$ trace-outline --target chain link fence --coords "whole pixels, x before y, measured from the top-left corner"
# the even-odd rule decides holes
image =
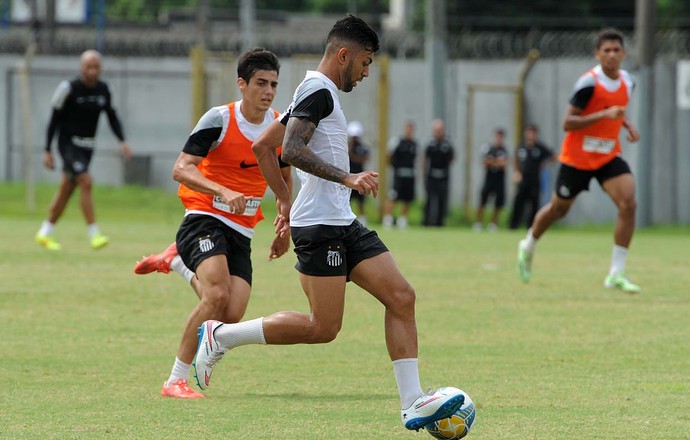
[[[539,50],[543,58],[586,57],[592,55],[596,31],[558,32],[533,30],[528,32],[469,31],[448,35],[448,54],[451,59],[522,59],[532,49]],[[159,27],[131,27],[119,26],[107,28],[103,36],[103,51],[109,55],[124,56],[186,56],[197,40],[197,31],[192,23],[185,23]],[[256,29],[257,45],[269,48],[281,56],[291,56],[295,54],[322,54],[324,38],[332,24],[330,20],[306,21],[258,24]],[[98,37],[96,29],[81,27],[63,27],[58,29],[47,44],[40,45],[41,51],[61,55],[78,54],[87,49],[97,47]],[[397,58],[419,58],[424,56],[424,35],[420,33],[404,32],[387,32],[382,34],[382,49]],[[657,57],[674,60],[690,57],[690,30],[660,30],[656,36]],[[242,46],[242,35],[236,22],[214,24],[208,39],[208,48],[214,51],[238,53]],[[23,53],[31,34],[28,28],[14,27],[0,32],[0,53]],[[626,45],[630,48],[634,46],[633,34],[626,34]]]

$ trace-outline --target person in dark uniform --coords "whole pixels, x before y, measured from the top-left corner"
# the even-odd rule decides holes
[[[450,172],[450,166],[454,158],[454,151],[453,147],[445,137],[445,125],[443,121],[439,119],[435,119],[432,123],[432,129],[433,139],[428,145],[425,152],[424,177],[427,194],[427,198],[425,207],[423,224],[426,226],[443,226],[448,212],[448,207]]]
[[[66,80],[61,83],[56,90],[52,100],[53,111],[47,132],[47,138],[43,161],[44,166],[51,170],[55,168],[54,158],[51,152],[51,144],[56,131],[58,135],[58,150],[63,162],[63,173],[58,192],[50,204],[48,217],[43,223],[35,238],[38,244],[50,250],[60,250],[61,246],[53,237],[53,228],[63,212],[75,189],[79,187],[81,194],[80,201],[83,214],[87,223],[89,240],[92,248],[99,249],[108,244],[108,238],[101,234],[96,222],[92,193],[92,178],[88,170],[94,149],[96,132],[101,111],[106,112],[112,131],[119,140],[121,151],[125,159],[131,158],[131,150],[125,139],[120,121],[111,102],[111,95],[108,85],[99,79],[102,70],[100,53],[94,50],[86,50],[80,57],[80,76],[70,81]]]
[[[538,129],[536,125],[530,124],[525,127],[524,134],[524,141],[518,146],[514,160],[514,181],[517,185],[517,190],[514,198],[512,211],[509,225],[510,229],[517,229],[523,220],[529,229],[540,206],[540,177],[543,166],[553,160],[553,152],[538,140]],[[526,219],[523,214],[526,205],[530,205]]]
[[[393,139],[389,146],[392,150],[389,156],[389,162],[393,169],[393,187],[389,194],[384,217],[382,222],[384,227],[393,227],[395,202],[402,202],[402,209],[395,223],[399,228],[403,229],[408,226],[408,215],[410,203],[415,200],[415,184],[417,148],[417,143],[414,137],[415,124],[411,121],[405,122],[403,137]]]
[[[483,227],[485,208],[491,197],[493,197],[494,209],[488,228],[490,232],[496,231],[501,210],[505,203],[505,169],[508,158],[508,151],[504,144],[505,132],[502,128],[497,128],[494,132],[494,137],[493,144],[486,146],[483,155],[483,166],[485,169],[485,176],[480,195],[480,202],[477,213],[476,221],[472,229],[476,231],[481,231]]]
[[[369,159],[369,147],[362,142],[363,128],[362,124],[357,121],[353,121],[348,124],[348,150],[350,165],[350,173],[359,173],[364,171],[364,166]],[[356,191],[351,191],[351,201],[355,201],[357,206],[357,219],[366,227],[367,221],[365,210],[365,196]]]

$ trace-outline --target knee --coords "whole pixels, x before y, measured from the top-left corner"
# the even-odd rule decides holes
[[[623,216],[634,216],[636,212],[637,204],[635,197],[630,197],[624,199],[618,203],[618,208],[620,212]]]
[[[204,289],[202,301],[210,308],[215,311],[221,312],[225,310],[229,302],[229,291],[227,287],[223,285],[214,285]],[[239,321],[238,318],[235,322]],[[220,314],[218,317],[220,318]]]
[[[405,316],[410,315],[414,315],[416,296],[414,288],[407,282],[405,285],[397,289],[393,294],[391,302],[387,306],[387,308],[397,315]]]
[[[342,321],[325,323],[316,321],[317,320],[312,319],[309,334],[309,342],[314,344],[327,343],[331,342],[335,340],[342,326]]]

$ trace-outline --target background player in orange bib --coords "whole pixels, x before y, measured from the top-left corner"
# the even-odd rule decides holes
[[[609,28],[601,31],[597,38],[595,56],[600,64],[581,76],[576,83],[563,124],[566,133],[560,157],[561,164],[552,200],[538,212],[531,229],[518,246],[518,271],[523,281],[528,281],[531,276],[531,262],[537,241],[553,223],[565,216],[581,191],[588,190],[590,179],[595,178],[617,207],[618,215],[615,226],[612,259],[609,273],[604,282],[606,288],[617,288],[630,293],[638,292],[640,288],[625,276],[625,265],[635,226],[636,201],[634,179],[628,164],[621,156],[619,136],[621,128],[626,128],[628,141],[633,142],[639,140],[639,134],[626,117],[626,110],[634,85],[631,75],[620,67],[625,55],[622,33],[615,29]]]

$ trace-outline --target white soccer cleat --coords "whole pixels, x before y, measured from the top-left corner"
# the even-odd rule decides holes
[[[221,348],[214,335],[214,331],[223,324],[221,321],[209,320],[202,323],[199,329],[199,342],[196,355],[193,362],[193,366],[195,370],[195,376],[199,387],[203,390],[209,387],[212,372],[215,365],[222,357],[227,350]]]
[[[401,419],[406,429],[413,430],[418,430],[429,424],[442,419],[448,418],[453,414],[464,404],[465,396],[459,389],[451,387],[445,387],[437,390],[431,395],[424,395],[420,397],[407,409],[401,410]]]

